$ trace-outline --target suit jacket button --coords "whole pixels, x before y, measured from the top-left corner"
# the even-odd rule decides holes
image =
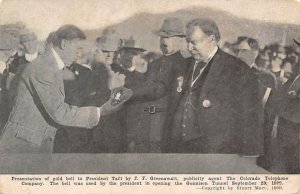
[[[182,133],[182,136],[185,137],[186,135],[186,133]]]

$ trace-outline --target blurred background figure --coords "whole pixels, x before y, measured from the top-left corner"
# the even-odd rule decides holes
[[[272,92],[266,106],[266,111],[268,114],[270,119],[266,126],[267,130],[271,131],[272,145],[271,150],[267,154],[268,158],[266,168],[275,173],[300,173],[300,163],[299,158],[300,150],[300,81],[299,62],[293,61],[292,54],[288,54],[283,63],[282,70],[284,73],[281,77],[286,79],[280,79],[281,83],[276,90]]]
[[[18,52],[13,56],[13,59],[9,65],[9,72],[16,74],[18,70],[18,69],[21,65],[26,64],[32,61],[37,58],[38,54],[38,44],[37,37],[34,32],[29,33],[23,34],[20,37],[20,43]]]
[[[223,45],[222,50],[223,48],[223,51],[229,54],[234,56],[235,54],[235,50],[234,52],[235,48],[234,49],[235,45],[234,44],[230,44],[232,43],[226,41]]]
[[[112,66],[116,62],[116,58],[119,50],[122,44],[122,39],[120,34],[114,29],[105,29],[100,37],[96,38],[96,50],[94,55],[94,59],[92,63],[92,74],[90,83],[88,87],[90,89],[88,100],[84,103],[89,104],[101,105],[110,98],[111,92],[113,89],[125,85],[125,75],[113,70]],[[119,111],[106,117],[102,117],[102,121],[93,131],[94,152],[99,153],[119,153],[124,151],[125,133],[125,128],[122,124],[123,120],[123,110]]]
[[[265,89],[268,88],[274,89],[276,86],[276,79],[274,74],[268,70],[264,68],[259,67],[257,64],[258,59],[259,55],[259,45],[257,40],[249,37],[241,37],[243,38],[238,38],[239,43],[237,45],[237,57],[244,61],[251,69],[253,73],[257,75],[259,83],[260,83],[260,87],[263,87],[260,90],[262,94],[263,95],[265,94]],[[263,96],[262,97],[261,95],[261,99],[263,99]]]
[[[125,75],[125,88],[131,88],[140,86],[145,80],[145,74],[147,70],[148,66],[148,61],[143,58],[145,50],[134,40],[133,35],[128,39],[123,39],[123,43],[116,60],[118,61],[113,65],[113,69],[118,72]],[[130,103],[126,104],[124,112],[123,111],[124,116],[123,118],[124,126],[126,129],[126,152],[139,152],[136,146],[132,146],[139,142],[148,142],[149,135],[149,131],[147,130],[148,124],[145,118],[145,112],[141,111],[148,104],[137,101],[133,101]]]
[[[7,64],[9,61],[12,55],[14,55],[17,50],[18,41],[12,37],[9,33],[1,32],[0,35],[0,135],[2,130],[2,129],[8,118],[9,114],[9,105],[8,107],[9,97],[6,82],[8,74],[7,68]]]
[[[114,71],[111,66],[114,62],[115,57],[117,57],[117,52],[119,48],[122,44],[121,35],[114,29],[105,29],[102,36],[97,38],[96,41],[96,45],[98,48],[96,51],[95,57],[97,62],[104,64],[109,74],[108,85],[109,83],[109,89],[112,89],[117,87],[124,86],[125,81],[125,77],[124,75]]]

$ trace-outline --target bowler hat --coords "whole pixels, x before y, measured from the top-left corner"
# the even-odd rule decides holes
[[[25,42],[37,40],[37,35],[36,37],[35,33],[31,32],[32,33],[22,34],[20,36],[20,42],[23,43]]]
[[[185,27],[181,20],[178,18],[174,17],[170,17],[165,19],[160,30],[154,32],[155,35],[166,37],[175,37],[173,36],[185,37]]]
[[[141,47],[133,38],[132,36],[128,39],[123,39],[123,43],[122,44],[121,49],[135,49],[142,52],[147,51]]]
[[[98,37],[96,40],[96,46],[100,48],[101,50],[108,51],[116,51],[120,48],[122,43],[121,36],[116,30],[112,29],[108,29],[103,32],[102,36]]]

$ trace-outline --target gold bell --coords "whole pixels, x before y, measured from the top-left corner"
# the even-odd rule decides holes
[[[205,108],[209,108],[211,106],[211,102],[209,100],[205,99],[202,103],[203,107]]]

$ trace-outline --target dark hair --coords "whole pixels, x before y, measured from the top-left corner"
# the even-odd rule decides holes
[[[56,37],[55,38],[56,34],[55,36],[55,31],[52,32],[51,31],[47,38],[45,42],[45,45],[50,45],[48,44],[52,43],[56,41],[54,40]]]
[[[82,39],[86,39],[86,35],[80,29],[74,25],[66,25],[62,26],[55,32],[51,38],[52,40],[53,46],[56,46],[61,47],[61,42],[64,38],[65,40]]]
[[[259,45],[257,40],[252,38],[248,38],[247,42],[249,46],[251,49],[252,50],[259,50]]]
[[[189,22],[188,23],[186,26],[188,28],[195,27],[193,26],[198,26],[206,35],[211,36],[209,35],[214,35],[217,42],[219,41],[221,37],[220,34],[219,29],[216,23],[212,20],[211,19],[197,18],[198,19],[194,19]]]

